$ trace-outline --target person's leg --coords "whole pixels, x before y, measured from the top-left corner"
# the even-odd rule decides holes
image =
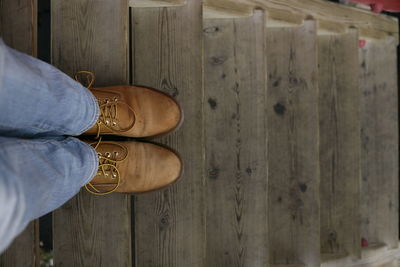
[[[99,115],[99,107],[96,99],[89,90],[60,71],[52,66],[44,62],[12,49],[5,45],[0,37],[0,135],[5,136],[65,135],[79,135],[84,132],[96,123]]]
[[[98,166],[98,155],[93,147],[73,137],[59,137],[32,139],[22,139],[7,137],[0,137],[0,253],[5,250],[12,241],[26,226],[30,221],[43,215],[57,208],[78,193],[81,187],[88,183],[96,174]]]

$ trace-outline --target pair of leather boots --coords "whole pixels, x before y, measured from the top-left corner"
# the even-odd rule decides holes
[[[124,86],[92,87],[94,80],[94,75],[90,72],[82,71],[77,73],[75,79],[87,87],[97,99],[100,109],[99,119],[93,127],[84,133],[84,135],[96,135],[97,142],[85,141],[94,147],[98,154],[99,166],[96,175],[85,187],[90,193],[97,195],[109,194],[113,192],[128,193],[142,193],[161,189],[175,182],[181,175],[183,171],[183,164],[181,158],[176,152],[169,148],[147,142],[137,141],[102,141],[102,135],[113,135],[137,138],[147,138],[165,135],[177,129],[183,121],[183,113],[179,105],[173,98],[162,92],[154,89],[134,86]],[[82,82],[82,77],[87,80]]]

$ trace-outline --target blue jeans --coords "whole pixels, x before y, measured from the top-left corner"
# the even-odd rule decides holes
[[[80,188],[93,178],[98,168],[98,160],[96,151],[89,145],[73,137],[67,137],[80,135],[95,124],[99,115],[99,108],[96,100],[89,90],[52,66],[34,58],[16,51],[6,46],[0,38],[0,253],[6,249],[17,235],[22,232],[30,221],[56,209],[79,192]]]

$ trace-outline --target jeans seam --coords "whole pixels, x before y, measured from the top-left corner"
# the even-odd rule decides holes
[[[45,124],[43,124],[43,127],[36,126],[34,125],[24,128],[25,129],[30,129],[39,130],[43,132],[49,131],[49,127],[50,129],[52,126]],[[65,129],[57,128],[59,129],[50,130],[53,132],[59,132],[61,133],[66,131],[66,129]],[[7,128],[10,126],[5,125],[0,123],[0,127],[3,127]],[[21,128],[15,128],[17,130]],[[64,134],[59,134],[62,135]]]
[[[28,140],[34,140],[34,142],[28,144],[31,146],[41,145],[55,142],[60,143],[67,143],[72,142],[79,139],[77,139],[72,137],[66,137],[61,140],[55,139],[43,139],[46,137],[36,138],[26,138],[8,137],[4,137],[7,138],[17,139]],[[8,147],[12,147],[15,145],[21,145],[21,143],[13,142],[14,143],[2,144],[2,146],[3,148]],[[50,137],[61,137],[59,136],[47,136]],[[87,143],[82,142],[85,144]]]
[[[38,139],[33,139],[29,138],[29,139],[22,138],[18,138],[18,139],[29,140],[35,140],[35,142],[28,145],[33,146],[39,145],[46,144],[50,143],[54,141],[61,142],[69,141],[68,138],[67,138],[63,140],[56,140],[50,139],[52,140],[46,139],[47,140],[43,139],[44,140]],[[17,146],[17,145],[21,145],[21,143],[13,142],[14,143],[2,144],[2,146],[3,148]],[[16,138],[16,137],[9,137],[11,138],[17,139]],[[8,137],[4,137],[7,138],[9,138]],[[25,145],[24,143],[23,145]]]

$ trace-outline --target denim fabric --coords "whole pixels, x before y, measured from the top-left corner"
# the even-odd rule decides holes
[[[0,38],[0,253],[6,249],[17,235],[22,232],[29,222],[57,208],[78,193],[81,187],[91,180],[98,168],[98,160],[96,151],[89,145],[73,137],[66,137],[66,135],[78,135],[94,125],[99,115],[99,108],[95,97],[85,88],[52,66],[29,56],[18,52],[6,46]]]
[[[52,66],[35,58],[26,55],[8,47],[0,39],[0,136],[26,136],[24,137],[55,135],[79,135],[88,129],[96,122],[99,112],[97,101],[90,91],[68,76]]]
[[[6,248],[10,243],[27,225],[30,221],[43,215],[57,208],[79,192],[80,188],[88,182],[95,174],[97,170],[97,153],[92,147],[73,137],[63,137],[59,136],[33,139],[22,139],[10,137],[0,137],[0,212],[1,216],[0,223],[0,251]]]

